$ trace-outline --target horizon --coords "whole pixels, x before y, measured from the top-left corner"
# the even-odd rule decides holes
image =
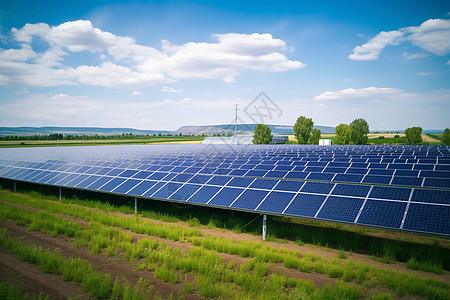
[[[0,127],[79,127],[126,128],[175,131],[182,126],[208,126],[203,124],[234,124],[235,116],[234,105],[239,104],[238,123],[291,124],[301,115],[312,118],[315,125],[334,127],[361,117],[367,121],[371,131],[402,131],[409,127],[419,126],[429,131],[450,128],[450,2],[441,0],[427,1],[381,1],[367,5],[356,1],[313,3],[306,1],[272,3],[268,1],[229,1],[225,3],[206,1],[103,1],[61,1],[57,8],[50,1],[36,2],[27,0],[0,4]]]

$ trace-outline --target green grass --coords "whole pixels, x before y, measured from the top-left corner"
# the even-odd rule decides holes
[[[107,252],[114,256],[127,258],[141,270],[153,270],[155,278],[174,284],[182,280],[184,274],[193,274],[197,280],[193,290],[209,297],[229,297],[236,294],[251,296],[258,295],[273,295],[271,291],[261,289],[262,283],[272,285],[273,290],[290,297],[298,292],[290,284],[290,279],[278,274],[268,273],[268,265],[273,264],[282,264],[286,267],[305,272],[317,272],[333,278],[362,285],[366,283],[377,286],[394,289],[398,295],[410,294],[428,297],[432,294],[443,300],[448,296],[449,285],[437,281],[420,278],[403,273],[393,272],[361,264],[355,266],[351,261],[345,262],[336,257],[331,261],[318,257],[283,248],[277,249],[260,242],[240,241],[238,242],[214,236],[202,235],[200,231],[176,225],[168,225],[156,224],[133,215],[128,217],[118,217],[107,213],[76,205],[45,200],[25,195],[0,191],[0,196],[9,195],[0,199],[46,210],[48,212],[38,212],[0,203],[0,221],[12,221],[27,226],[33,224],[33,229],[53,235],[74,235],[74,244],[88,247],[93,255],[103,252]],[[135,242],[131,242],[131,236],[123,230],[179,241],[188,242],[192,245],[188,253],[183,253],[180,249],[168,247],[165,243],[156,241],[150,238],[142,238]],[[313,300],[316,294],[333,297],[349,293],[350,297],[360,293],[339,284],[316,291],[310,295]],[[82,278],[87,278],[83,286],[88,289],[95,285],[101,285],[106,279],[77,272],[73,274],[67,271],[66,279],[84,282]],[[237,268],[224,262],[218,253],[226,253],[247,258],[246,262]],[[66,220],[66,224],[73,230],[56,230],[65,221],[61,215],[83,219],[91,222],[87,228],[76,227],[76,223]],[[42,270],[46,272],[62,272],[58,267],[61,263],[57,257],[48,257],[43,264]],[[90,269],[81,261],[71,261],[69,270]],[[391,245],[384,248],[382,253],[389,255],[399,249]],[[421,280],[427,281],[426,289],[416,289],[414,283]],[[24,260],[36,263],[34,256],[25,256]]]

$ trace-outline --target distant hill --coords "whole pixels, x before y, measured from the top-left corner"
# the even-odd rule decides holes
[[[235,130],[235,124],[229,124],[225,125],[221,125],[189,126],[183,126],[173,132],[176,134],[182,133],[183,134],[192,134],[199,135],[203,134],[208,135],[219,134],[234,134]],[[270,127],[273,133],[278,134],[293,134],[293,126],[287,125],[279,125],[265,124]],[[255,127],[258,124],[238,124],[237,129],[240,134],[247,134],[253,132]],[[322,134],[335,132],[335,128],[328,126],[314,126],[314,128],[320,129]]]
[[[129,128],[112,128],[90,127],[24,127],[0,127],[0,136],[11,135],[46,135],[50,134],[55,133],[66,135],[118,135],[124,133],[131,133],[134,135],[144,135],[148,134],[151,135],[160,133],[163,134],[167,134],[172,133],[171,131],[161,130],[141,130]]]
[[[118,135],[124,133],[131,133],[135,135],[171,134],[196,135],[234,134],[235,128],[235,124],[224,124],[222,125],[185,126],[183,126],[174,131],[164,130],[144,130],[129,128],[123,128],[79,127],[0,127],[0,136],[11,135],[46,135],[56,133],[66,135]],[[267,124],[275,134],[293,134],[293,126],[287,125],[277,125]],[[238,124],[238,130],[239,134],[248,134],[253,132],[255,127],[258,124]],[[335,127],[318,125],[313,127],[319,129],[320,129],[322,134],[335,133]],[[382,133],[391,132],[404,132],[401,130],[374,130],[370,132],[378,132]],[[422,133],[443,133],[443,130],[431,130],[424,129]]]

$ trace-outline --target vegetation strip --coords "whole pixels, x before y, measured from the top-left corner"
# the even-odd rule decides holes
[[[444,299],[448,296],[448,285],[432,280],[424,280],[405,274],[400,274],[360,264],[356,266],[349,264],[342,265],[337,258],[331,262],[309,255],[301,256],[299,252],[279,251],[260,243],[246,242],[235,243],[230,240],[225,240],[207,236],[201,237],[197,229],[189,234],[184,233],[186,229],[179,226],[168,226],[156,225],[150,222],[146,222],[137,218],[116,218],[121,228],[130,230],[139,233],[146,233],[145,227],[150,224],[152,235],[167,237],[171,236],[172,240],[189,241],[195,246],[187,255],[186,262],[193,258],[188,255],[195,255],[195,249],[212,250],[218,259],[217,252],[221,252],[240,255],[242,257],[251,257],[253,262],[261,264],[268,263],[283,263],[285,267],[295,268],[307,273],[313,270],[318,273],[322,273],[331,278],[341,278],[345,281],[351,281],[355,278],[356,283],[364,283],[369,286],[381,284],[392,288],[400,295],[407,293],[429,296],[430,294],[439,295]],[[139,267],[155,271],[155,277],[168,282],[177,282],[180,275],[176,271],[193,272],[192,269],[185,269],[182,258],[185,254],[166,246],[153,240],[143,239],[131,244],[125,236],[116,240],[117,247],[113,247],[104,239],[99,236],[91,237],[92,243],[88,243],[92,254],[99,253],[103,248],[108,253],[114,253],[115,249],[123,250],[125,258],[136,259],[152,257],[151,261]],[[67,210],[72,211],[72,215],[86,219],[93,220],[98,218],[97,222],[91,222],[90,229],[94,231],[105,230],[107,236],[114,237],[117,230],[103,226],[113,226],[110,215],[95,213],[84,208],[79,208],[49,201],[34,201],[23,196],[21,201],[13,201],[62,213],[66,215]],[[143,251],[156,244],[165,254],[161,256],[147,253]],[[169,235],[163,230],[155,230],[155,226],[161,227],[179,228]],[[194,269],[196,273],[196,286],[203,286],[198,270]],[[163,259],[167,256],[178,263]],[[421,286],[420,291],[410,285]],[[73,233],[69,232],[60,232],[69,236]],[[231,278],[235,278],[233,273],[227,273]],[[208,257],[208,252],[204,252],[203,256]],[[57,232],[57,228],[49,232]],[[207,278],[215,278],[208,274]],[[73,229],[73,224],[67,226]],[[220,281],[213,283],[221,285]],[[205,295],[210,293],[204,290]],[[209,266],[213,269],[218,267]],[[225,271],[221,271],[223,275]]]

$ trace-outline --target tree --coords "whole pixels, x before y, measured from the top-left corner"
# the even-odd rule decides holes
[[[349,125],[343,123],[336,126],[335,130],[336,138],[336,144],[341,144],[345,145],[350,143],[351,139],[351,130]]]
[[[269,144],[272,140],[272,136],[270,127],[266,125],[261,124],[257,124],[255,127],[254,131],[253,140],[253,144]]]
[[[351,141],[356,145],[362,145],[367,143],[368,139],[367,135],[369,132],[369,125],[364,119],[360,118],[356,119],[350,123],[351,137]]]
[[[297,139],[299,144],[307,144],[311,136],[314,124],[311,118],[307,118],[303,116],[300,116],[297,120],[293,127],[294,131],[294,133]]]
[[[450,145],[450,129],[448,128],[447,127],[444,131],[442,138],[442,142],[446,145]]]
[[[421,134],[422,132],[422,128],[420,127],[410,127],[412,128],[407,128],[405,131],[406,139],[406,143],[412,145],[416,145],[422,143],[422,138]]]
[[[313,129],[312,132],[312,134],[310,138],[310,144],[315,144],[315,145],[319,144],[319,140],[321,137],[321,130],[317,129]]]

